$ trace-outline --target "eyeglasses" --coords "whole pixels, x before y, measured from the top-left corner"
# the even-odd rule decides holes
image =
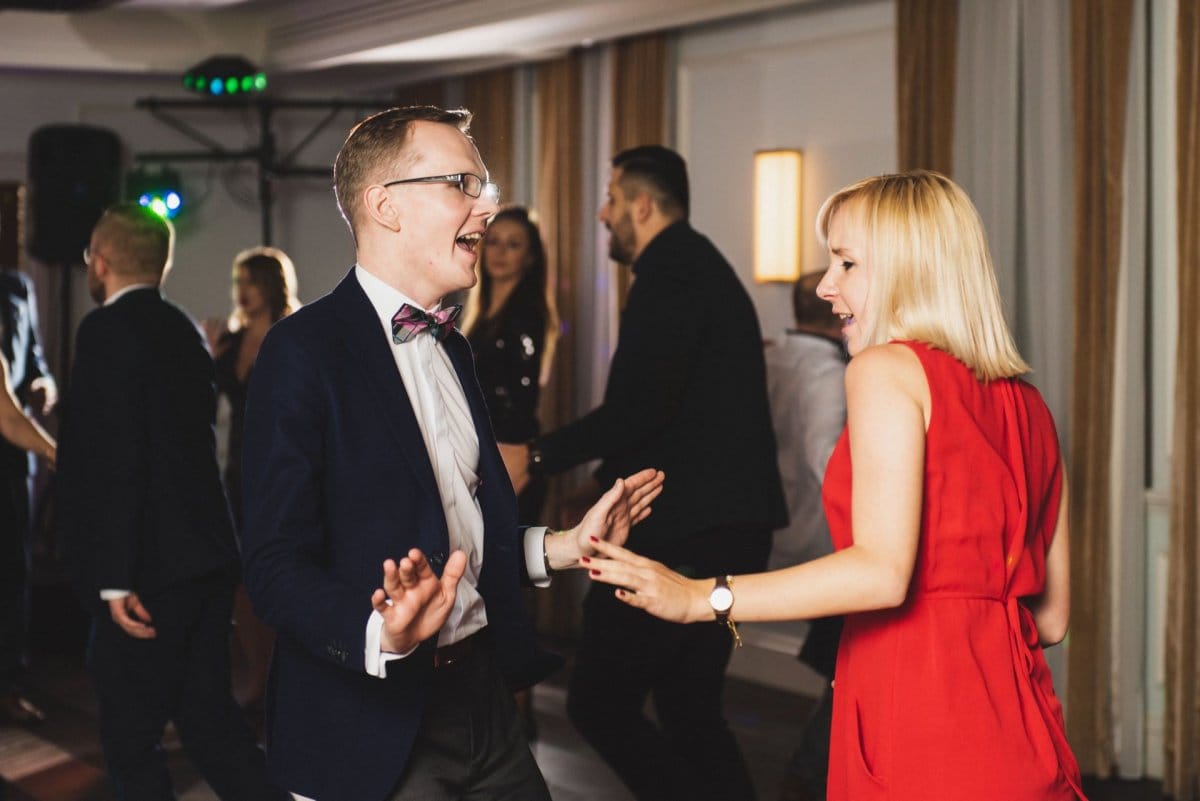
[[[472,198],[478,198],[482,195],[492,202],[499,203],[499,189],[497,184],[487,181],[474,173],[458,173],[453,174],[406,179],[390,181],[381,185],[385,187],[407,184],[422,184],[443,183],[457,185],[460,191]]]

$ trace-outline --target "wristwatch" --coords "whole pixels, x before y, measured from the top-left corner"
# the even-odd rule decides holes
[[[733,575],[715,576],[713,589],[709,593],[709,604],[713,610],[716,621],[729,629],[736,647],[742,647],[742,642],[735,623],[730,614],[734,603],[734,597],[732,588]]]

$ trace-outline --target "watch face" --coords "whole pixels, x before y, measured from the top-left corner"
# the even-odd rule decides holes
[[[730,588],[726,586],[717,586],[710,593],[709,600],[710,604],[714,611],[719,612],[726,612],[730,610],[733,604],[733,594]]]

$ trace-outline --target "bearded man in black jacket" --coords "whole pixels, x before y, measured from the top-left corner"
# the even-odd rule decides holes
[[[613,159],[607,199],[598,216],[610,231],[610,256],[633,269],[634,279],[622,318],[603,403],[581,419],[522,446],[504,446],[506,462],[518,486],[533,472],[556,473],[596,458],[603,460],[595,475],[601,486],[641,465],[654,464],[666,473],[666,485],[653,514],[630,535],[628,548],[697,578],[765,570],[773,530],[786,524],[787,515],[779,475],[767,393],[761,333],[754,307],[733,269],[713,244],[689,225],[689,188],[685,162],[676,152],[657,145],[623,151]],[[687,626],[660,621],[620,602],[607,585],[595,585],[585,600],[583,637],[569,688],[568,712],[572,721],[639,799],[749,799],[755,796],[742,756],[722,714],[723,678],[734,643],[725,625]],[[657,724],[642,714],[647,695],[655,700]]]

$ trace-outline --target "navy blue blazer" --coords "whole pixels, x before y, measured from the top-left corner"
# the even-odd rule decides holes
[[[248,389],[243,457],[245,520],[243,535],[244,582],[257,611],[279,634],[268,697],[268,762],[272,780],[285,789],[318,799],[349,798],[385,799],[402,774],[426,703],[436,637],[406,659],[389,663],[386,680],[365,673],[364,642],[372,592],[382,584],[382,562],[420,547],[439,575],[450,552],[446,519],[422,435],[379,318],[351,269],[332,293],[277,323],[265,338]],[[537,682],[557,666],[557,659],[539,650],[519,590],[524,564],[516,501],[493,436],[465,337],[456,331],[444,341],[471,408],[480,444],[478,497],[484,520],[483,564],[478,588],[486,605],[489,632],[506,679],[514,688]]]
[[[107,617],[108,609],[99,599],[100,589],[128,589],[140,594],[143,600],[200,577],[224,573],[233,587],[238,571],[238,553],[233,528],[217,465],[213,425],[216,408],[213,364],[199,329],[181,309],[164,299],[156,287],[131,290],[113,303],[90,311],[79,325],[69,391],[63,405],[57,484],[58,526],[77,576],[76,587],[87,610]]]

